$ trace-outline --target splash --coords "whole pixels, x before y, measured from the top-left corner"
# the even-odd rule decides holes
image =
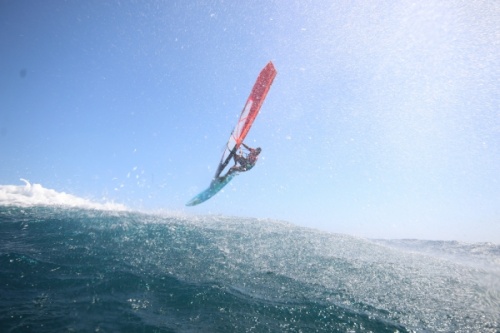
[[[27,180],[21,178],[20,180],[24,182],[25,186],[9,185],[0,185],[0,206],[19,206],[23,207],[42,206],[57,206],[89,209],[122,211],[126,210],[126,206],[110,202],[104,203],[98,203],[63,192],[58,192],[52,189],[45,188],[40,184],[32,184]]]

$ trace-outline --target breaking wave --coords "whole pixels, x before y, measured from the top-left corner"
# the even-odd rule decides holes
[[[69,194],[62,192],[58,192],[52,189],[48,189],[39,184],[32,184],[27,180],[21,178],[20,180],[24,182],[25,186],[7,185],[0,185],[0,205],[5,206],[18,206],[22,207],[45,206],[50,206],[69,207],[87,209],[122,211],[127,210],[124,205],[113,203],[98,203]]]
[[[106,331],[113,332],[420,332],[500,332],[500,247],[493,244],[467,244],[454,242],[402,241],[377,241],[313,230],[274,220],[216,216],[172,216],[128,211],[121,205],[96,203],[25,181],[25,186],[0,186],[0,332]]]

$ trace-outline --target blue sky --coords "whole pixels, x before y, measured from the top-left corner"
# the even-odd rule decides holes
[[[374,238],[413,238],[500,242],[500,142],[498,6],[493,3],[382,1],[245,1],[1,1],[0,11],[0,184],[22,184],[21,177],[55,190],[98,201],[116,201],[134,209],[155,210],[189,214],[219,214],[278,219],[313,228]],[[246,143],[264,148],[256,168],[235,178],[224,191],[199,207],[184,207],[186,202],[209,185],[225,143],[260,70],[271,59],[279,72]]]

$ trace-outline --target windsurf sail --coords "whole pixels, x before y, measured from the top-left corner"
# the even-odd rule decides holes
[[[264,101],[275,77],[277,72],[272,62],[269,62],[261,71],[255,83],[244,107],[237,123],[231,134],[227,143],[219,165],[215,174],[215,178],[219,178],[226,168],[230,161],[237,152],[240,146],[247,135],[254,121],[257,116]]]
[[[238,150],[249,131],[254,121],[258,114],[277,72],[271,61],[261,71],[255,83],[239,118],[237,123],[230,136],[218,167],[214,178],[207,189],[203,191],[191,199],[186,205],[189,206],[194,206],[204,202],[209,199],[221,190],[225,186],[238,174],[237,172],[229,173],[226,169],[229,163]]]

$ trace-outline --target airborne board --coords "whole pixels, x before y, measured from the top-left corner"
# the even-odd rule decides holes
[[[219,164],[214,177],[208,188],[204,191],[197,195],[186,204],[188,206],[193,206],[201,203],[209,199],[221,190],[237,173],[228,174],[228,164],[237,152],[243,142],[260,110],[263,103],[277,73],[272,62],[269,62],[261,71],[255,83],[244,107],[237,123],[230,136]]]

